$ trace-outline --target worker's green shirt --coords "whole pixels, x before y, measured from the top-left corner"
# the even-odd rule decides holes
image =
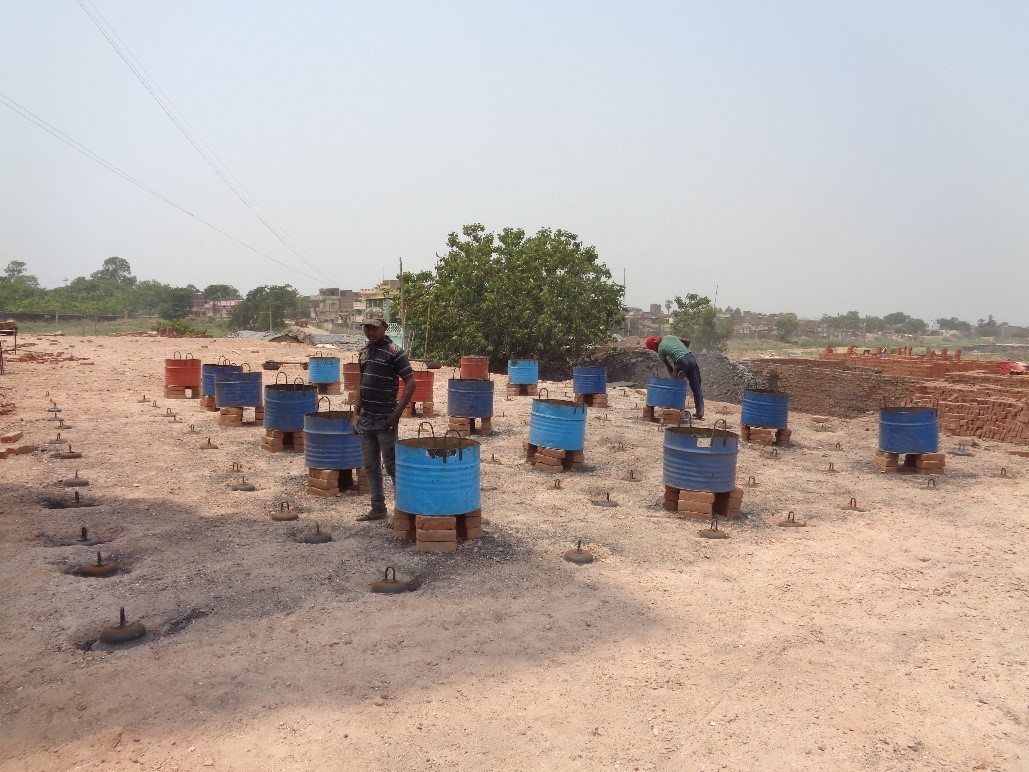
[[[674,365],[679,359],[689,353],[690,349],[676,336],[663,336],[659,343],[657,353],[662,360]]]

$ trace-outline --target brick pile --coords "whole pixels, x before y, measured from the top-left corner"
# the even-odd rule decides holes
[[[913,386],[907,403],[914,406],[933,406],[938,407],[940,430],[952,435],[975,437],[1024,445],[1029,444],[1029,380],[1019,376],[1005,376],[969,373],[951,375],[944,381],[933,381]]]
[[[306,489],[306,494],[321,497],[337,497],[344,493],[361,494],[369,492],[366,470],[360,467],[355,469],[336,470],[309,468]]]
[[[675,409],[650,406],[645,406],[643,410],[643,420],[649,422],[659,423],[666,426],[678,426],[684,414],[688,414],[686,411]]]
[[[219,408],[219,425],[223,427],[235,428],[244,426],[244,408],[240,407]],[[258,406],[254,408],[254,420],[253,424],[258,426],[263,425],[264,410],[263,406]]]
[[[877,450],[874,461],[877,469],[882,472],[896,472],[902,469],[926,475],[935,475],[944,473],[946,453],[900,454]],[[900,462],[903,454],[903,463]]]
[[[5,459],[12,456],[28,454],[37,450],[36,445],[26,444],[14,444],[23,438],[24,434],[20,431],[16,431],[0,436],[0,442],[6,446],[0,449],[0,460]]]
[[[511,384],[509,383],[506,388],[506,394],[508,397],[521,396],[536,396],[538,384]]]
[[[574,400],[577,405],[582,405],[588,407],[605,408],[609,407],[608,395],[605,393],[600,394],[576,394]]]
[[[455,432],[462,437],[467,437],[471,435],[487,436],[491,436],[493,432],[492,427],[492,417],[486,417],[476,418],[470,417],[448,416],[448,426],[449,430]]]
[[[713,516],[723,519],[735,519],[740,517],[743,497],[743,488],[736,487],[732,491],[719,493],[680,489],[665,484],[663,506],[665,510],[675,512],[681,517],[696,520],[711,520]]]
[[[287,450],[295,452],[303,452],[305,448],[303,431],[295,431],[289,432],[266,429],[265,434],[261,439],[261,448],[267,452],[283,452]]]
[[[428,552],[455,552],[459,543],[472,539],[477,539],[483,536],[481,508],[463,515],[447,516],[422,516],[395,510],[393,526],[393,534],[395,538],[414,543],[419,551]]]
[[[544,447],[525,442],[523,446],[526,454],[526,462],[534,466],[534,468],[540,471],[555,473],[572,470],[581,470],[584,466],[584,451],[569,451]]]
[[[912,347],[904,347],[899,349],[896,354],[888,354],[880,356],[877,349],[859,349],[852,345],[840,353],[827,346],[820,356],[820,361],[828,361],[837,362],[848,368],[872,369],[887,375],[927,379],[943,378],[952,373],[996,369],[998,363],[975,360],[963,360],[960,349],[950,354],[945,347],[939,353],[929,348],[925,355],[914,355]]]
[[[774,445],[779,446],[786,446],[790,445],[792,432],[789,428],[782,428],[778,429],[772,428],[755,427],[746,425],[741,425],[741,430],[740,435],[741,439],[752,444],[770,446]]]

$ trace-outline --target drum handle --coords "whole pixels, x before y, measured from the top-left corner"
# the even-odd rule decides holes
[[[538,389],[537,396],[538,399],[543,399],[542,395],[545,391],[547,394],[546,399],[549,399],[549,391],[546,387],[542,387]]]
[[[444,453],[443,458],[444,463],[446,463],[447,453],[447,438],[452,434],[459,443],[461,439],[460,433],[455,430],[448,429],[444,434],[442,438],[443,450]],[[459,460],[463,460],[463,449],[458,445],[456,452],[457,452]]]
[[[279,383],[279,379],[278,381],[279,376],[283,376],[285,380],[283,382],[288,384],[288,377],[285,372],[279,371],[276,375],[275,382],[276,386]]]
[[[435,438],[434,429],[433,425],[429,421],[424,421],[419,424],[417,434],[418,438],[421,438],[422,434],[422,428],[427,425],[433,438]]]
[[[325,395],[319,397],[317,404],[317,409],[316,413],[320,411],[320,407],[322,400],[326,401],[328,405],[328,412],[331,412],[331,401],[329,397]]]

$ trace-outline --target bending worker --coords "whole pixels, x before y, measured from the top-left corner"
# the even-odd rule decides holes
[[[694,418],[703,419],[704,415],[704,404],[699,366],[695,357],[689,348],[690,340],[669,335],[661,337],[653,336],[647,338],[645,344],[647,348],[657,353],[672,378],[686,379],[693,394],[695,404]]]

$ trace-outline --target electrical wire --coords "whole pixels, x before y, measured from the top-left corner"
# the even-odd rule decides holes
[[[233,241],[245,248],[291,271],[318,282],[319,278],[282,261],[245,242],[169,199],[144,183],[119,168],[18,103],[0,91],[0,103],[68,146],[147,193]]]
[[[76,0],[80,6],[109,44],[156,102],[169,119],[215,173],[252,214],[297,258],[315,272],[320,274],[331,283],[336,281],[332,272],[308,257],[294,246],[290,237],[259,204],[195,130],[160,87],[139,59],[135,57],[117,34],[113,27],[100,12],[86,0]]]

